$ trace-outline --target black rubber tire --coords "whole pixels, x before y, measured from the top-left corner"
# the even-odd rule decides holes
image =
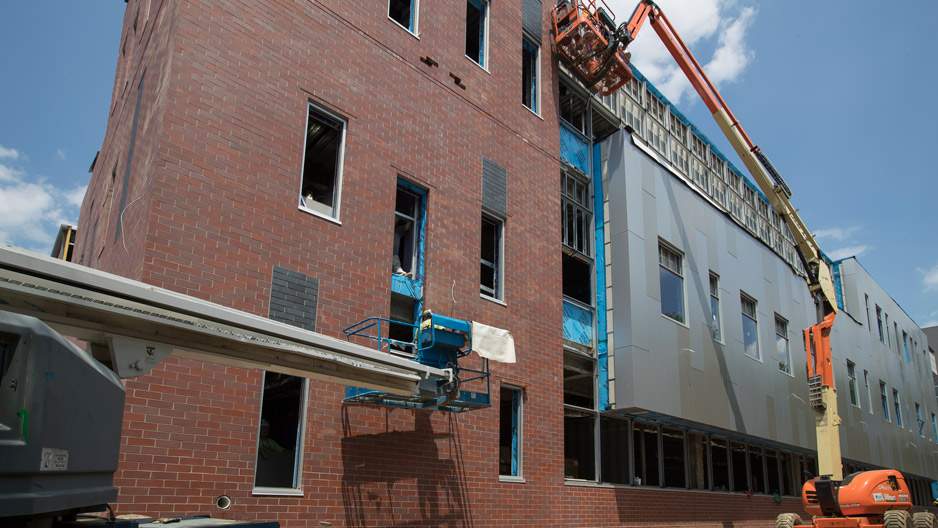
[[[885,511],[883,528],[911,528],[910,516],[908,511],[902,510],[891,510],[886,512]]]
[[[912,517],[912,524],[913,528],[936,528],[936,517],[930,512],[916,512]]]
[[[792,528],[798,525],[802,524],[802,520],[798,514],[790,513],[786,513],[778,515],[776,522],[776,528]]]

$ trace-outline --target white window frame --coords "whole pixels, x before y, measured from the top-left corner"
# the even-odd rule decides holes
[[[483,210],[481,214],[480,229],[480,265],[485,265],[494,269],[494,290],[490,293],[481,291],[482,286],[480,277],[480,294],[482,297],[500,302],[504,302],[504,271],[505,267],[504,246],[505,220],[496,215],[494,215]],[[495,262],[490,262],[481,258],[481,229],[483,221],[487,221],[497,225],[496,236],[497,234]]]
[[[512,408],[513,414],[515,414],[517,424],[515,434],[517,445],[517,467],[514,474],[503,474],[499,472],[499,481],[524,482],[523,464],[524,440],[523,428],[524,420],[524,406],[525,392],[522,387],[506,384],[502,384],[500,389],[509,391],[513,394],[517,394],[517,406]]]
[[[856,372],[856,367],[855,363],[849,360],[846,360],[846,364],[848,383],[848,395],[851,404],[859,408],[860,408]]]
[[[776,344],[778,349],[778,339],[784,339],[788,362],[787,365],[787,370],[782,368],[781,363],[779,366],[779,371],[793,377],[792,368],[792,360],[790,344],[790,340],[788,336],[788,321],[776,313],[775,316],[775,324]],[[782,333],[780,333],[780,323],[782,326]]]
[[[302,484],[303,478],[305,435],[306,431],[309,396],[309,378],[301,378],[302,387],[300,401],[299,419],[294,467],[295,486],[290,488],[282,487],[272,487],[256,486],[257,472],[257,460],[254,461],[254,473],[252,477],[252,495],[279,496],[303,496]],[[263,408],[263,394],[267,372],[266,370],[261,377],[261,403],[259,410],[257,437],[259,440]],[[256,444],[255,449],[260,447]]]
[[[743,329],[742,336],[744,356],[760,362],[762,361],[759,333],[758,316],[758,302],[752,297],[741,291],[740,294],[740,308],[741,318],[747,318],[753,321],[755,328],[755,336],[756,356],[752,356],[746,353],[745,330],[745,320],[741,319],[742,329]],[[744,311],[744,301],[748,301],[752,303],[753,307],[753,313],[751,316]]]
[[[524,61],[524,50],[526,45],[532,47],[534,51],[532,75],[532,107],[525,104],[522,99],[522,105],[536,115],[541,116],[541,100],[540,96],[541,90],[541,85],[540,81],[541,75],[541,46],[537,44],[529,38],[523,35],[522,38],[522,62]],[[524,67],[522,63],[522,75],[523,75]],[[524,86],[524,80],[522,77],[522,86]]]
[[[714,336],[716,341],[720,343],[724,343],[724,336],[722,320],[722,305],[720,293],[719,276],[711,270],[709,276],[710,286],[711,308],[711,335]],[[715,314],[713,309],[715,300],[716,306]]]
[[[886,384],[880,379],[880,391],[882,410],[882,415],[885,422],[891,422],[888,401]]]
[[[347,119],[319,105],[309,102],[307,108],[306,125],[304,129],[303,152],[300,175],[299,209],[303,211],[336,223],[340,223],[340,218],[344,160],[348,123]],[[320,202],[308,199],[303,196],[304,173],[305,169],[308,134],[310,123],[310,116],[311,112],[316,112],[341,123],[341,129],[336,164],[332,213],[325,210],[326,206]]]
[[[480,29],[482,35],[480,41],[480,53],[481,62],[466,54],[465,57],[484,70],[488,72],[489,56],[490,49],[489,42],[489,26],[491,3],[489,0],[466,0],[467,4],[482,4],[483,8],[482,17],[483,18]],[[468,31],[468,20],[466,20],[466,31]]]
[[[669,315],[664,313],[664,304],[661,300],[661,315],[669,320],[675,322],[684,326],[688,326],[687,317],[687,309],[685,281],[685,272],[684,274],[685,262],[684,253],[659,238],[659,251],[658,255],[659,273],[659,297],[663,299],[664,296],[660,286],[662,286],[660,276],[661,270],[665,270],[674,274],[680,279],[681,313],[681,320],[673,318]],[[670,261],[668,266],[661,263],[661,255],[662,251],[672,254],[679,259],[678,266],[681,269],[676,270],[670,267]]]
[[[395,0],[388,0],[388,19],[400,27],[416,37],[419,35],[419,0],[408,0],[411,5],[412,28],[405,26],[393,18],[390,13],[391,2]]]
[[[869,410],[870,414],[874,414],[874,407],[872,403],[872,394],[869,382],[869,374],[867,370],[864,370],[864,379],[865,387],[867,391],[868,397]]]
[[[898,427],[902,428],[901,403],[898,389],[892,389],[893,395],[893,401],[896,418],[895,422]]]

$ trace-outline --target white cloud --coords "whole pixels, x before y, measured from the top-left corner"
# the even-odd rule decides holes
[[[0,217],[0,242],[6,243],[46,254],[50,251],[59,227],[63,223],[77,224],[80,206],[86,187],[70,189],[59,188],[41,178],[28,178],[25,171],[0,164],[0,205],[4,212]]]
[[[16,150],[11,148],[7,148],[0,145],[0,159],[5,159],[7,158],[15,160],[19,158],[20,153]]]
[[[929,291],[938,289],[938,265],[936,265],[929,270],[924,270],[920,268],[917,268],[917,271],[923,275],[923,281],[926,291]]]
[[[67,160],[67,156],[65,151],[62,149],[57,149],[56,152],[56,157],[61,160],[63,161]]]
[[[848,240],[855,232],[859,231],[859,227],[848,227],[850,228],[832,227],[834,228],[822,229],[814,233],[814,238],[819,239],[830,238],[839,241]]]
[[[681,38],[704,66],[704,70],[717,87],[737,80],[755,55],[746,42],[746,32],[756,16],[756,10],[751,7],[740,7],[735,0],[659,0],[659,4]],[[693,94],[693,88],[679,67],[647,22],[635,42],[629,46],[635,66],[667,97],[677,105],[685,95]],[[610,0],[610,4],[617,16],[617,23],[627,21],[635,6],[634,0]],[[707,47],[714,47],[715,51],[708,59],[702,50]]]
[[[857,245],[853,246],[848,246],[835,249],[826,254],[833,260],[839,260],[850,257],[858,257],[872,248],[871,246],[865,245]]]

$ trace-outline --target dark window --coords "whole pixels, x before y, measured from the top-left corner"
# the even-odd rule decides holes
[[[522,392],[517,389],[502,387],[500,391],[499,464],[499,474],[505,476],[521,476],[521,418]]]
[[[859,406],[856,371],[855,364],[848,360],[847,359],[846,366],[847,364],[848,387],[850,402],[854,405]]]
[[[875,305],[875,309],[877,321],[878,334],[880,342],[885,342],[884,334],[883,329],[882,312],[881,308],[877,305]]]
[[[744,353],[748,356],[757,359],[761,358],[759,350],[757,332],[757,316],[756,301],[741,293],[742,320],[744,343]]]
[[[416,32],[416,12],[417,0],[390,0],[389,3],[388,17],[412,32]]]
[[[563,219],[562,236],[562,242],[564,247],[573,252],[588,257],[592,256],[592,241],[593,237],[591,196],[589,190],[589,182],[569,171],[561,171]]]
[[[525,106],[535,112],[539,112],[538,101],[538,69],[539,47],[524,37],[522,48],[522,101]]]
[[[481,251],[480,268],[481,272],[480,285],[480,290],[483,295],[497,299],[502,299],[502,286],[501,281],[502,270],[501,253],[502,221],[483,213],[481,220]]]
[[[408,184],[399,181],[397,189],[395,215],[392,266],[392,273],[414,279],[418,274],[419,269],[421,244],[419,239],[424,210],[422,194]]]
[[[685,322],[683,290],[683,255],[659,243],[659,258],[661,313],[667,317],[681,323]]]
[[[561,82],[559,90],[560,100],[560,117],[575,130],[579,131],[582,135],[587,135],[586,102],[570,88]]]
[[[893,400],[896,419],[896,426],[902,427],[901,405],[900,403],[898,390],[893,389]]]
[[[751,477],[750,479],[751,491],[754,493],[765,493],[765,480],[763,466],[763,456],[761,448],[749,446],[750,472]]]
[[[306,141],[300,201],[300,205],[305,208],[330,217],[338,218],[338,206],[341,183],[342,163],[346,122],[309,104]]]
[[[684,446],[684,432],[678,429],[662,428],[662,448],[664,472],[664,486],[674,488],[687,488],[686,484]]]
[[[601,458],[601,478],[603,482],[621,484],[628,484],[630,475],[629,468],[629,438],[628,421],[609,417],[600,417]]]
[[[650,424],[635,422],[633,426],[633,455],[636,468],[634,485],[659,486],[660,480],[658,459],[659,455],[657,426]]]
[[[564,450],[565,454],[564,473],[566,478],[590,480],[595,480],[595,428],[597,416],[595,409],[595,360],[572,352],[564,352]]]
[[[766,450],[765,455],[767,485],[766,493],[773,494],[777,493],[781,495],[780,472],[778,453],[770,450]]]
[[[562,284],[564,296],[578,301],[586,305],[592,305],[592,292],[591,269],[590,263],[582,259],[564,252],[562,256],[562,266],[563,280]]]
[[[265,371],[261,407],[261,420],[259,432],[255,479],[255,487],[272,488],[293,488],[299,488],[300,454],[303,418],[305,411],[306,380],[295,376]]]
[[[749,477],[747,465],[748,456],[746,444],[733,443],[731,444],[733,483],[733,487],[732,491],[741,492],[749,491]]]
[[[482,0],[467,0],[466,17],[466,55],[481,66],[485,67],[486,18],[488,5],[486,1]]]
[[[886,386],[884,382],[880,381],[881,405],[882,403],[883,418],[885,421],[889,421],[889,413],[887,399]]]
[[[705,435],[693,433],[688,433],[688,457],[689,475],[690,479],[688,487],[692,489],[699,489],[704,490],[709,489],[710,471],[710,463],[708,453],[708,441]]]

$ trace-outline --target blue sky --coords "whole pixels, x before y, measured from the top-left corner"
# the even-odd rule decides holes
[[[938,150],[938,110],[933,101],[938,78],[938,31],[938,2],[842,0],[812,3],[732,0],[659,0],[660,4],[710,75],[750,136],[772,159],[794,191],[792,201],[827,253],[836,257],[853,255],[922,327],[938,324],[938,229],[934,204],[938,189],[934,151]],[[67,1],[0,1],[0,77],[0,241],[48,254],[60,222],[77,222],[78,208],[89,178],[88,169],[104,138],[125,4],[122,0]],[[705,108],[687,86],[648,25],[631,48],[634,63],[732,159],[736,159]],[[631,14],[635,0],[607,0],[621,22]]]

